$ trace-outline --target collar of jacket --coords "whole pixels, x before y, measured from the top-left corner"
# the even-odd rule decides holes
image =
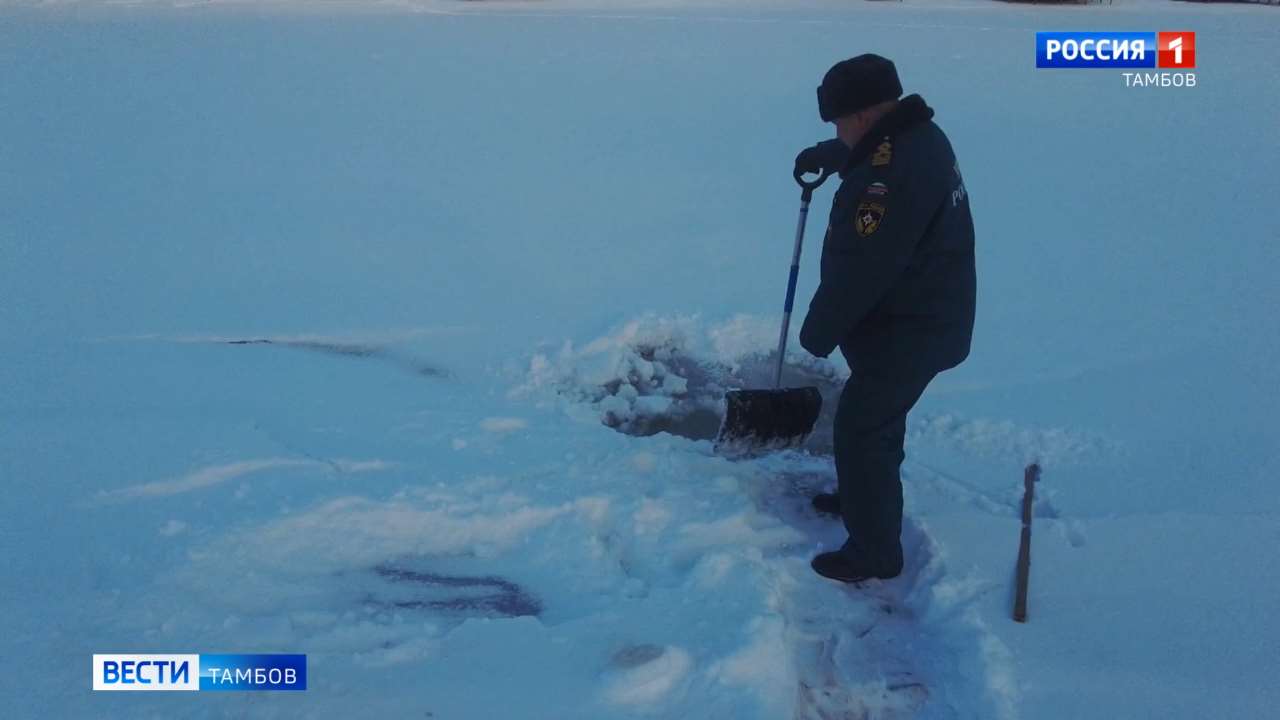
[[[851,151],[839,175],[844,178],[857,166],[865,160],[881,142],[894,136],[915,125],[929,120],[934,116],[934,112],[918,94],[912,94],[900,100],[897,106],[881,118],[868,130]]]

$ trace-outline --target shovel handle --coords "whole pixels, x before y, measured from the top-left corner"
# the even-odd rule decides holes
[[[813,191],[820,186],[834,173],[826,168],[815,181],[806,181],[801,170],[797,167],[792,176],[802,188],[801,202],[786,293],[782,323],[780,331],[774,385],[774,389],[780,389],[786,345],[797,282],[799,266],[808,211]]]

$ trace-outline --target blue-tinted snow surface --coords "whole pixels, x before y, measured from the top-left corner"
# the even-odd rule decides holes
[[[819,717],[866,711],[877,717],[1262,717],[1275,705],[1280,638],[1272,602],[1280,588],[1276,373],[1280,82],[1273,70],[1280,18],[1273,8],[1143,3],[1052,10],[991,4],[478,4],[430,2],[371,8],[12,6],[0,9],[0,349],[0,633],[8,659],[0,704],[13,717]],[[935,381],[910,422],[906,576],[859,594],[818,581],[806,567],[814,550],[840,542],[838,527],[807,514],[804,495],[830,472],[822,453],[734,463],[712,455],[707,441],[613,433],[600,420],[632,420],[686,405],[715,409],[715,382],[743,381],[743,363],[771,346],[797,200],[788,170],[795,150],[830,134],[818,121],[812,89],[831,62],[869,49],[895,58],[907,87],[926,96],[957,148],[979,228],[980,312],[972,360]],[[311,688],[304,694],[131,695],[90,693],[89,655],[125,652],[308,652]],[[1032,34],[1039,29],[1197,30],[1195,89],[1130,89],[1117,72],[1035,71]],[[1022,463],[1043,460],[1028,625],[1008,621]],[[804,299],[816,285],[819,221],[813,223],[800,286]],[[841,371],[794,354],[796,368],[820,378]]]

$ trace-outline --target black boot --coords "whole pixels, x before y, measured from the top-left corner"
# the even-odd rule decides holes
[[[811,567],[819,574],[825,577],[847,583],[853,583],[873,578],[886,579],[897,577],[902,572],[903,562],[900,552],[891,558],[873,558],[864,553],[846,548],[838,551],[819,554],[811,562]]]
[[[841,513],[841,506],[838,494],[834,493],[818,493],[812,499],[812,504],[815,510],[820,514],[830,515],[839,517]]]

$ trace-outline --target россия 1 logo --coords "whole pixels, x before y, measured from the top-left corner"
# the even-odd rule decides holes
[[[1177,72],[1124,72],[1126,85],[1132,87],[1194,87],[1196,83],[1193,71],[1196,66],[1195,31],[1140,32],[1126,31],[1105,32],[1089,31],[1047,31],[1036,33],[1036,67],[1044,69],[1153,69],[1172,70]]]

